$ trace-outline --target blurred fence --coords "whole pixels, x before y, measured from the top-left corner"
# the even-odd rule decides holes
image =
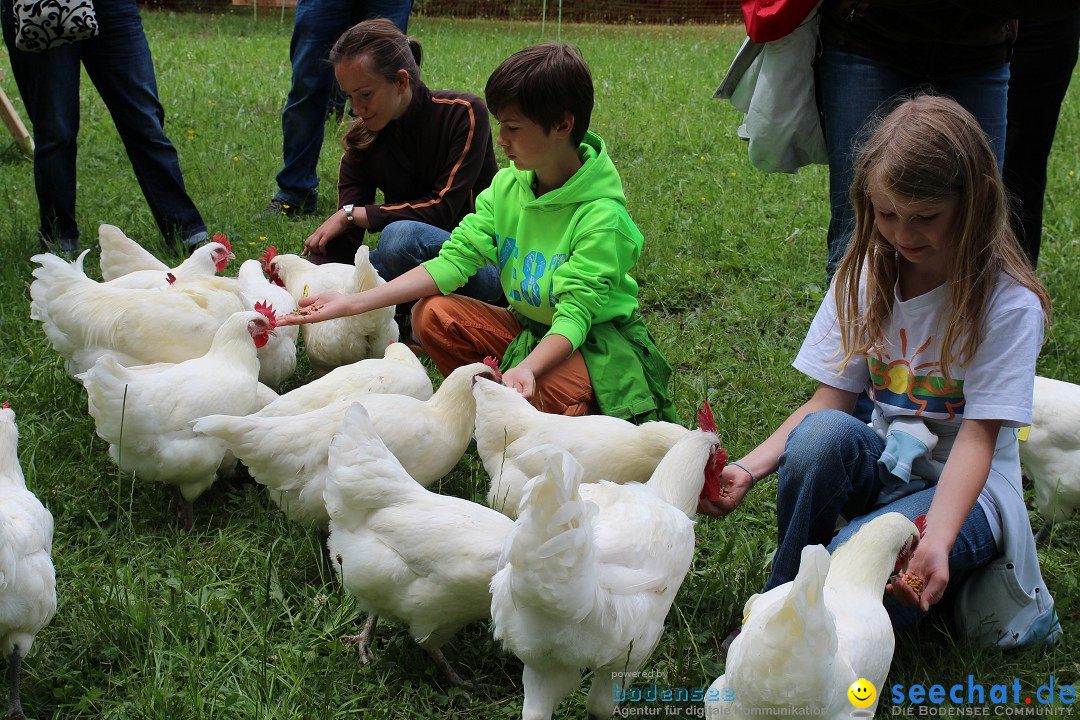
[[[577,23],[582,22],[629,24],[742,23],[739,0],[613,0],[608,1],[584,0],[414,0],[413,14],[424,16]],[[144,7],[195,12],[223,12],[234,6],[275,9],[296,7],[296,0],[137,0]]]

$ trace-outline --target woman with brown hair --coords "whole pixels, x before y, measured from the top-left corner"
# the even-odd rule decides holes
[[[449,90],[429,90],[420,79],[421,46],[415,39],[406,37],[389,21],[378,19],[359,23],[341,35],[329,54],[339,85],[348,97],[355,121],[343,139],[344,150],[339,168],[338,209],[304,242],[304,250],[314,261],[351,263],[365,232],[381,232],[376,251],[371,254],[372,263],[385,280],[390,280],[435,256],[457,223],[474,209],[475,197],[488,186],[497,169],[486,107],[482,99],[472,94]],[[503,293],[494,266],[486,267],[459,292],[487,302],[500,302]],[[375,204],[376,190],[383,191],[383,204]]]

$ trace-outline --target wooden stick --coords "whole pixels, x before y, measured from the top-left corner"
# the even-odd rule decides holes
[[[32,138],[6,94],[0,88],[0,118],[8,129],[24,154],[32,158],[34,153],[34,143]]]

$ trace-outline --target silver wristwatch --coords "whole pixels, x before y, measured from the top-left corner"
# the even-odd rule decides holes
[[[354,204],[347,204],[342,206],[342,210],[343,210],[347,219],[349,225],[355,224],[353,214]]]

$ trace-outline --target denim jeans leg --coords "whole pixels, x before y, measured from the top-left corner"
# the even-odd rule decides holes
[[[790,434],[779,462],[777,499],[778,545],[773,561],[772,570],[763,591],[792,580],[798,572],[802,548],[811,544],[828,544],[832,538],[838,518],[859,516],[872,507],[881,487],[876,468],[876,462],[884,448],[883,442],[870,428],[847,413],[834,410],[823,410],[809,414]]]
[[[1008,93],[1010,70],[1008,63],[986,72],[969,77],[948,79],[933,79],[933,85],[936,91],[954,99],[974,116],[985,133],[997,160],[999,172],[1003,168],[1007,123]]]
[[[123,143],[138,182],[159,229],[168,243],[206,232],[205,223],[185,187],[177,152],[164,133],[164,110],[159,100],[154,66],[135,0],[116,0],[110,3],[98,3],[96,8],[100,29],[100,35],[83,43],[83,61],[87,71],[109,111]]]
[[[831,215],[827,233],[828,251],[827,275],[830,280],[842,258],[854,229],[854,213],[849,196],[857,150],[867,121],[895,105],[901,92],[908,86],[904,76],[886,66],[856,54],[825,45],[815,65],[815,76],[821,99],[829,164],[829,191]],[[883,105],[892,98],[892,103]]]
[[[370,255],[371,261],[381,276],[388,281],[405,273],[424,262],[437,256],[443,244],[450,236],[450,232],[434,226],[414,221],[398,221],[389,224],[380,233],[377,250]],[[483,267],[456,292],[462,295],[493,304],[501,304],[503,296],[497,268],[493,265]]]
[[[826,43],[815,65],[815,77],[821,101],[830,168],[830,222],[827,237],[829,251],[827,273],[830,281],[846,249],[854,228],[854,214],[849,195],[858,148],[867,130],[868,121],[885,115],[905,98],[922,89],[952,97],[975,116],[988,136],[1000,166],[1003,159],[1009,71],[1008,64],[977,75],[960,78],[944,78],[906,73],[863,56],[847,52]]]
[[[956,580],[962,580],[964,574],[985,565],[998,556],[999,551],[982,506],[976,503],[966,518],[950,551],[949,558],[950,585]],[[935,486],[901,498],[853,520],[838,533],[828,547],[831,554],[855,534],[861,527],[874,518],[889,512],[898,512],[912,520],[928,511],[936,490]],[[901,605],[891,594],[885,594],[883,603],[890,616],[894,629],[898,633],[913,632],[926,614],[919,609]]]
[[[369,0],[362,3],[363,9],[363,15],[361,19],[386,18],[395,24],[402,33],[407,33],[408,22],[413,4],[413,0]]]
[[[77,248],[79,233],[75,213],[77,136],[79,128],[80,43],[62,46],[40,53],[23,52],[15,47],[12,0],[0,0],[0,19],[14,77],[25,106],[35,142],[34,165],[35,188],[39,207],[40,236],[42,241],[59,245],[64,249]]]
[[[317,166],[324,138],[328,103],[335,84],[333,68],[327,61],[330,48],[342,33],[351,26],[355,0],[299,0],[295,17],[290,49],[292,71],[290,88],[282,114],[283,150],[284,165],[276,177],[279,188],[277,196],[297,206],[312,207],[318,184]]]

